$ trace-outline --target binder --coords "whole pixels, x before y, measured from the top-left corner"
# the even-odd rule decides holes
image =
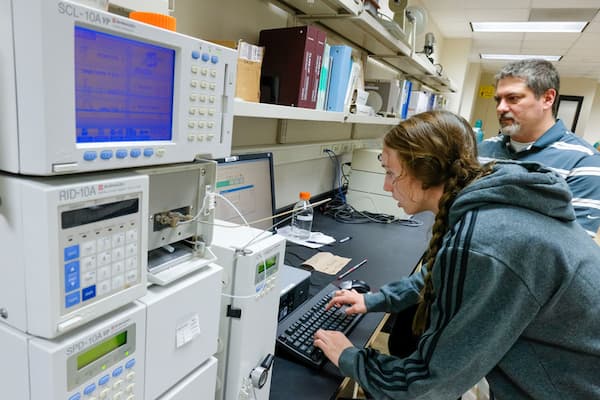
[[[319,78],[319,82],[317,96],[317,100],[316,109],[321,110],[325,110],[327,94],[327,90],[330,76],[329,72],[330,68],[330,45],[325,42],[322,60],[322,64]]]
[[[320,82],[320,77],[322,69],[322,63],[324,55],[326,38],[326,32],[317,29],[317,39],[315,43],[315,54],[314,75],[311,79],[311,92],[310,90],[311,102],[315,103],[315,108],[317,108],[318,97],[318,93]]]
[[[331,76],[328,91],[327,105],[326,110],[331,111],[342,112],[344,109],[344,103],[352,65],[352,60],[351,56],[352,52],[352,47],[345,45],[335,45],[330,48],[331,67],[330,74]]]
[[[313,100],[311,93],[314,81],[318,81],[315,69],[317,41],[320,35],[326,34],[314,26],[298,26],[300,27],[281,28],[262,30],[259,35],[259,45],[264,46],[265,50],[261,72],[261,102],[315,109],[317,99],[316,92]]]
[[[400,118],[405,120],[408,116],[408,112],[411,95],[412,89],[412,81],[408,80],[404,80],[401,82],[401,86],[400,107],[399,106],[400,114]]]

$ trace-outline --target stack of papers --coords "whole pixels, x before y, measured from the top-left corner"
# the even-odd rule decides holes
[[[300,239],[294,236],[291,231],[291,226],[287,225],[278,229],[277,232],[280,235],[284,237],[289,241],[298,244],[311,248],[319,248],[324,245],[330,244],[336,242],[335,238],[324,234],[320,232],[312,232],[309,238],[305,240]]]

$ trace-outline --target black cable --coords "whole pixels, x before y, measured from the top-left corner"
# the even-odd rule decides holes
[[[345,203],[340,204],[333,201],[331,201],[323,208],[323,214],[327,215],[333,218],[338,222],[352,224],[375,223],[380,223],[384,224],[395,223],[405,226],[415,227],[420,226],[424,223],[419,220],[411,218],[407,219],[398,218],[392,215],[380,213],[376,213],[365,211],[359,211],[349,204]]]

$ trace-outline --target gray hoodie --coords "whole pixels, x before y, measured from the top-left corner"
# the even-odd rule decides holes
[[[561,177],[535,163],[508,162],[498,162],[493,173],[474,182],[458,194],[449,212],[449,230],[434,264],[433,281],[436,297],[430,311],[429,327],[420,338],[417,350],[404,359],[381,354],[371,349],[348,348],[341,354],[339,362],[341,372],[359,382],[363,388],[377,399],[455,399],[485,376],[498,400],[531,399],[600,399],[600,253],[600,249],[575,221],[569,188]],[[421,273],[382,287],[379,292],[364,295],[368,311],[397,312],[415,303],[423,281]]]

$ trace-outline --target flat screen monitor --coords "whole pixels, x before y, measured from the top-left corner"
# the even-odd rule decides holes
[[[275,205],[272,152],[246,154],[217,159],[216,192],[225,197],[240,211],[248,223],[253,227],[267,230],[271,230],[274,223],[272,216],[274,215]],[[244,224],[241,218],[231,206],[218,197],[216,201],[215,218],[239,224]]]

